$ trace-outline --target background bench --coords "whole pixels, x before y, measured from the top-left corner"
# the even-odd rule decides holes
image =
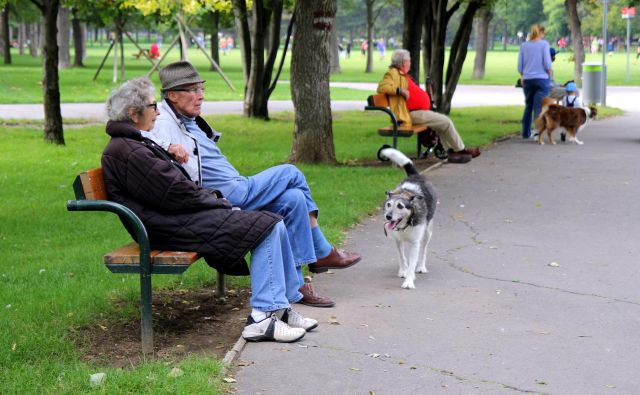
[[[409,127],[399,125],[396,117],[389,107],[389,100],[387,94],[376,94],[368,97],[367,102],[367,106],[365,106],[365,110],[372,110],[381,111],[388,114],[392,123],[391,126],[383,127],[378,129],[378,134],[382,136],[393,138],[392,147],[397,148],[398,137],[409,137],[416,136],[417,147],[416,158],[420,158],[422,150],[421,139],[421,133],[425,133],[429,130],[427,124],[415,124]],[[388,145],[383,145],[378,152],[378,159],[383,160],[380,155],[380,150],[389,147]]]
[[[103,211],[115,213],[135,233],[138,243],[133,242],[108,253],[104,257],[104,262],[109,271],[116,273],[140,274],[141,301],[140,299],[142,349],[144,354],[153,354],[152,290],[151,274],[181,274],[201,257],[194,252],[150,250],[147,232],[142,222],[133,212],[123,205],[114,202],[108,201],[101,167],[80,173],[74,181],[73,186],[77,200],[68,200],[67,205],[68,211]],[[218,271],[217,276],[216,295],[221,296],[225,294],[224,275]]]

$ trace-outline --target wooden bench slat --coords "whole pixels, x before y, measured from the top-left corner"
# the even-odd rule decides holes
[[[428,130],[427,124],[417,124],[410,127],[402,127],[398,128],[398,136],[406,137],[410,137],[414,135]],[[393,127],[391,126],[378,129],[378,133],[382,136],[393,136]]]
[[[102,168],[97,168],[86,171],[80,173],[80,177],[85,195],[85,198],[89,200],[108,200],[103,176]]]
[[[163,265],[190,265],[199,259],[199,255],[193,252],[169,251],[151,250],[150,255],[152,264]],[[104,257],[104,263],[108,265],[117,264],[140,264],[140,253],[138,245],[134,242],[108,253]]]

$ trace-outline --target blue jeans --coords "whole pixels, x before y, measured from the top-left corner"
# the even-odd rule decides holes
[[[252,251],[250,271],[252,294],[250,300],[252,308],[267,312],[286,308],[302,299],[302,295],[298,290],[300,285],[288,238],[287,232],[283,221],[279,221],[256,247]]]
[[[309,213],[318,211],[318,207],[311,196],[310,189],[302,172],[293,165],[286,164],[272,167],[253,176],[247,177],[239,177],[237,187],[226,197],[233,205],[245,210],[263,210],[273,212],[283,216],[296,266],[299,266],[316,262],[314,247],[309,218]]]
[[[529,138],[531,128],[532,120],[540,114],[541,110],[541,103],[543,98],[549,95],[550,88],[549,79],[527,79],[523,81],[523,89],[525,97],[525,108],[522,120],[522,138]]]

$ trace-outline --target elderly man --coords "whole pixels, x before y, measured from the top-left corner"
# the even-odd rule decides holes
[[[390,107],[400,123],[404,125],[419,124],[426,124],[436,132],[448,154],[448,161],[454,163],[468,163],[472,157],[476,157],[481,154],[479,148],[466,148],[452,121],[446,116],[431,110],[431,101],[429,96],[408,74],[411,64],[409,51],[403,49],[399,49],[392,52],[391,65],[378,86],[377,92],[387,94],[389,98]]]
[[[283,216],[296,265],[302,296],[301,303],[316,307],[331,307],[336,305],[331,299],[317,295],[310,284],[305,284],[301,269],[301,265],[309,265],[309,270],[314,273],[325,272],[329,269],[342,269],[356,264],[362,257],[358,254],[339,250],[326,240],[317,222],[318,208],[311,195],[309,187],[304,176],[295,166],[286,164],[272,167],[253,176],[247,177],[240,175],[223,154],[217,144],[220,134],[213,130],[200,115],[204,94],[204,83],[197,71],[189,62],[181,61],[170,64],[160,71],[163,99],[158,117],[150,137],[171,153],[181,162],[193,181],[206,188],[219,191],[236,207],[246,210],[267,210]]]

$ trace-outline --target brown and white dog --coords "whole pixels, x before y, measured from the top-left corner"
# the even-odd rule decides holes
[[[586,108],[570,108],[554,104],[550,104],[547,109],[542,111],[540,116],[535,121],[536,127],[539,131],[538,140],[538,144],[543,145],[543,134],[546,130],[549,144],[556,144],[552,138],[552,134],[555,129],[562,126],[567,132],[569,142],[574,142],[580,145],[585,144],[576,137],[579,129],[586,124],[589,120],[594,119],[597,115],[597,110],[593,105]]]

